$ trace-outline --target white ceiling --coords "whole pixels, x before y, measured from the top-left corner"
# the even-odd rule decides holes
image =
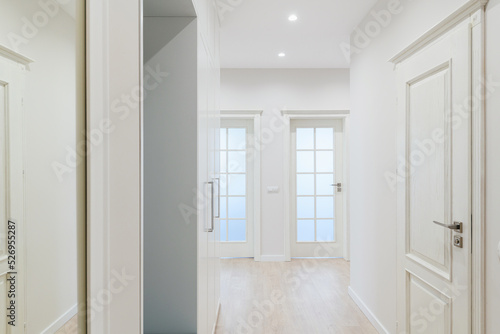
[[[246,0],[234,1],[220,0],[224,4],[235,3],[239,5],[233,7],[231,11],[220,10],[222,14],[221,49],[221,64],[223,68],[349,68],[349,61],[341,50],[340,45],[349,41],[349,35],[353,30],[369,12],[372,7],[376,4],[377,0]],[[298,15],[298,21],[290,22],[287,18],[292,14]],[[287,55],[282,58],[278,57],[279,52],[283,52]]]

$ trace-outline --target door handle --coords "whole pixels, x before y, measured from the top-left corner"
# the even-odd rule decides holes
[[[334,184],[332,184],[330,185],[337,188],[337,192],[342,192],[342,183],[338,183]]]
[[[218,206],[217,215],[215,215],[215,218],[220,219],[220,211],[221,207],[220,200],[220,188],[221,190],[220,183],[220,178],[214,178],[214,180],[217,180],[217,185],[218,189],[217,196],[217,202]]]
[[[449,229],[453,230],[459,233],[463,233],[463,223],[461,222],[454,222],[454,224],[444,224],[437,221],[433,221],[433,223],[438,224],[436,225],[442,226]]]
[[[213,232],[214,230],[214,182],[212,181],[205,183],[208,185],[210,185],[211,189],[211,202],[210,227],[208,228],[205,227],[205,232]]]

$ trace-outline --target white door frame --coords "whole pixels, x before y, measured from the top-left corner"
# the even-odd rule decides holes
[[[221,118],[228,119],[234,119],[253,120],[253,133],[254,141],[251,148],[253,151],[253,175],[254,173],[253,182],[253,228],[254,250],[254,261],[261,261],[261,151],[260,147],[261,139],[261,120],[262,110],[221,110]]]
[[[464,20],[470,19],[471,25],[472,57],[471,72],[472,82],[471,86],[472,134],[472,223],[472,287],[471,295],[472,333],[477,334],[485,332],[485,228],[484,224],[485,210],[485,113],[486,92],[484,86],[485,80],[485,7],[489,0],[471,0],[395,56],[389,61],[395,64],[397,70],[397,65],[430,44]],[[400,127],[397,132],[404,131]],[[398,303],[402,297],[398,296]]]
[[[284,230],[285,244],[284,255],[285,253],[285,261],[291,261],[291,257],[290,222],[291,215],[290,194],[290,185],[291,175],[290,171],[291,153],[291,120],[296,119],[332,119],[341,120],[343,124],[344,134],[344,142],[343,153],[344,157],[343,184],[343,189],[345,198],[343,205],[343,222],[344,226],[343,241],[343,256],[348,262],[350,258],[350,235],[349,206],[350,202],[349,197],[349,121],[350,110],[282,110],[281,113],[284,118],[284,168],[283,172],[284,180],[284,216],[285,226]]]

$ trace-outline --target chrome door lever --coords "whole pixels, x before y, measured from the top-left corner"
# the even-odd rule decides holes
[[[433,221],[433,223],[438,224],[436,225],[442,226],[455,231],[458,233],[463,233],[463,223],[461,222],[454,222],[454,224],[449,224],[451,225],[444,224],[437,221]]]
[[[334,184],[332,184],[330,185],[337,188],[337,192],[342,192],[342,183],[338,183]]]

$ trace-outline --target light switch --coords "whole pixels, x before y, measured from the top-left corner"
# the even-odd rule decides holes
[[[267,192],[270,193],[279,193],[279,187],[277,186],[268,186],[267,188]]]

